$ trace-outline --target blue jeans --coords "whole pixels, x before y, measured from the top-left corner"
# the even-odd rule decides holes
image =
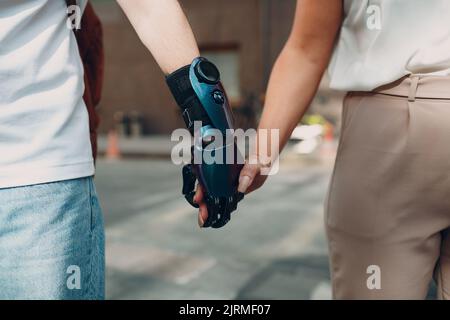
[[[102,213],[96,193],[92,177],[14,188],[0,189],[0,299],[104,299],[104,230]]]

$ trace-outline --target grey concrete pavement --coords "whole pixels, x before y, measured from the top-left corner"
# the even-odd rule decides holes
[[[123,139],[119,141],[125,156],[122,160],[109,161],[100,159],[97,163],[96,183],[105,216],[107,248],[107,297],[112,299],[331,299],[327,252],[323,223],[323,202],[331,172],[336,149],[336,142],[324,142],[316,152],[307,156],[299,156],[289,151],[289,145],[283,154],[279,173],[269,179],[265,186],[245,199],[229,224],[221,230],[201,230],[196,224],[196,211],[187,204],[181,195],[181,167],[173,165],[169,159],[172,144],[168,136],[155,136],[142,139]],[[436,286],[432,282],[427,299],[436,298]],[[101,153],[107,147],[104,136],[99,145]],[[145,158],[140,160],[129,160],[128,156]]]
[[[294,156],[283,160],[280,173],[270,178],[268,182],[260,191],[250,195],[240,205],[230,224],[220,230],[201,230],[196,224],[196,211],[187,204],[180,194],[180,169],[169,161],[157,160],[132,160],[112,161],[98,160],[96,182],[105,215],[107,242],[107,297],[114,299],[225,299],[243,298],[300,299],[330,298],[330,290],[328,276],[327,253],[323,227],[322,207],[331,168],[331,162],[313,165],[300,161]]]
[[[286,152],[279,173],[270,178],[262,189],[250,195],[242,202],[232,220],[225,228],[218,230],[201,230],[196,224],[196,211],[187,204],[180,194],[181,179],[180,169],[168,160],[127,160],[113,161],[99,160],[97,166],[96,184],[105,215],[107,250],[107,298],[114,299],[331,299],[326,240],[323,225],[323,203],[331,171],[334,146],[329,146],[311,157],[300,157]],[[436,288],[433,283],[427,298],[432,299],[436,297]]]

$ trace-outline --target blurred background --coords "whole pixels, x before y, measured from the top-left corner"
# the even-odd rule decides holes
[[[326,77],[307,115],[295,130],[281,160],[279,173],[271,177],[263,188],[245,199],[229,224],[221,230],[201,230],[197,225],[196,211],[187,204],[181,195],[181,168],[170,161],[170,153],[174,142],[169,141],[172,130],[185,126],[166,86],[161,72],[152,57],[144,47],[114,0],[91,1],[104,25],[106,57],[106,77],[103,98],[100,106],[101,122],[99,149],[101,156],[97,163],[96,184],[104,208],[107,243],[107,299],[331,299],[326,244],[323,225],[323,203],[335,155],[343,94],[329,90]],[[296,0],[180,0],[193,28],[202,53],[219,66],[239,127],[246,128],[255,127],[261,112],[270,71],[289,34],[295,9]]]

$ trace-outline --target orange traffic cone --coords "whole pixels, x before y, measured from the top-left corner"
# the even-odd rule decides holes
[[[325,127],[324,140],[329,142],[334,140],[334,129],[332,124],[328,123],[323,127]]]
[[[115,160],[120,159],[121,156],[119,144],[119,138],[117,133],[116,130],[110,130],[108,134],[107,143],[106,158],[110,160]]]

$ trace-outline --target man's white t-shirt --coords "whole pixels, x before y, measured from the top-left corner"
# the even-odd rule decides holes
[[[65,0],[0,0],[0,188],[12,187],[79,178],[94,175],[94,168],[89,133],[88,113],[82,97],[84,92],[83,67],[79,55],[76,40],[71,29],[67,28],[67,10]],[[86,5],[83,0],[80,5]]]
[[[450,75],[450,0],[344,0],[344,7],[345,15],[341,31],[330,66],[329,71],[331,81],[330,86],[335,89],[349,91],[353,90],[369,91],[381,86],[395,81],[408,74]]]

